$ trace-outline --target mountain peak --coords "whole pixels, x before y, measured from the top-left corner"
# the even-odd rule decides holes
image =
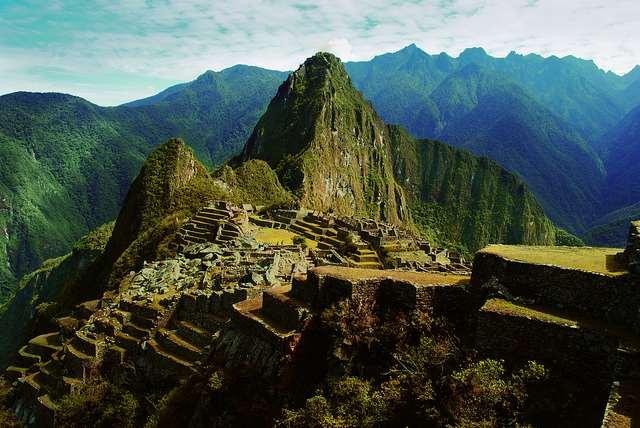
[[[459,57],[461,59],[472,60],[483,59],[489,57],[486,51],[481,47],[474,47],[470,48],[463,50]]]
[[[299,197],[302,206],[322,211],[331,210],[341,215],[363,215],[398,223],[406,218],[407,211],[402,193],[394,179],[385,126],[371,106],[354,87],[340,60],[332,54],[320,52],[306,60],[281,86],[250,137],[239,160],[261,159],[269,163],[277,172],[282,183]]]

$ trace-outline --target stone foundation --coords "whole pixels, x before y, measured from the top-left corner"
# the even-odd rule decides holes
[[[603,321],[632,329],[636,334],[640,334],[640,287],[629,274],[614,276],[555,266],[535,264],[507,259],[491,253],[478,252],[475,257],[471,283],[476,290],[494,278],[513,295],[518,296],[539,305],[554,307],[585,314]]]
[[[636,275],[640,275],[640,220],[632,222],[630,228],[627,246],[624,253],[626,260],[628,264],[628,268],[631,273]]]

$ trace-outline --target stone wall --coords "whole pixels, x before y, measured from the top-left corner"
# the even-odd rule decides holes
[[[562,308],[566,310],[582,313],[589,317],[632,329],[635,333],[640,334],[640,288],[631,275],[612,276],[546,265],[538,265],[506,259],[493,254],[480,252],[475,255],[471,284],[476,290],[494,278],[512,294],[529,300],[539,305]]]
[[[616,363],[616,352],[618,340],[601,332],[579,326],[558,324],[530,317],[506,314],[483,310],[478,313],[476,340],[477,348],[483,357],[502,358],[511,362],[523,362],[535,360],[553,368],[559,369],[568,376],[594,383],[606,392]]]
[[[628,268],[631,273],[636,275],[640,275],[640,220],[631,223],[627,245],[625,252],[625,256],[628,264]]]
[[[349,299],[362,306],[372,307],[376,306],[382,310],[388,308],[408,312],[418,311],[432,318],[443,317],[453,322],[455,326],[463,327],[468,325],[477,299],[473,298],[467,286],[462,285],[428,284],[417,285],[409,281],[394,279],[390,277],[359,278],[349,279],[318,273],[312,270],[308,274],[306,278],[295,278],[292,290],[292,296],[307,303],[316,310],[321,310],[343,300]]]

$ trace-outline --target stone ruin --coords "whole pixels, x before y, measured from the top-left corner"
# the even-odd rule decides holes
[[[512,259],[489,249],[476,253],[472,276],[463,258],[422,241],[407,231],[376,221],[346,218],[301,210],[269,210],[247,205],[240,207],[218,202],[203,208],[179,230],[176,258],[148,263],[122,280],[119,292],[108,292],[99,300],[80,304],[70,316],[58,319],[59,330],[33,338],[21,349],[15,364],[7,369],[5,377],[13,380],[19,396],[14,409],[22,421],[32,426],[49,426],[55,422],[56,399],[78,387],[95,373],[116,373],[145,384],[161,386],[175,383],[201,370],[213,358],[231,367],[249,365],[267,377],[282,374],[301,345],[311,316],[342,300],[390,306],[405,313],[447,319],[459,332],[475,332],[476,347],[483,356],[516,360],[536,360],[584,381],[602,397],[602,426],[633,426],[638,420],[640,381],[640,291],[637,277],[628,271],[611,274]],[[638,247],[636,223],[623,258],[631,272]],[[265,231],[285,231],[275,237],[303,236],[309,242],[273,242],[259,234]]]
[[[101,299],[79,305],[71,316],[58,319],[59,330],[33,338],[20,350],[18,360],[6,370],[5,377],[14,381],[19,396],[14,411],[29,426],[48,426],[54,424],[57,399],[78,387],[95,373],[110,373],[115,368],[131,371],[122,374],[149,384],[166,385],[198,372],[212,354],[223,355],[228,364],[250,363],[262,369],[266,375],[277,373],[295,347],[307,318],[316,303],[316,299],[305,299],[304,284],[309,271],[310,282],[317,281],[318,274],[311,270],[317,266],[335,270],[346,269],[374,276],[379,283],[389,275],[437,275],[439,281],[469,273],[469,265],[460,257],[443,249],[433,248],[406,230],[372,220],[345,218],[303,210],[281,210],[265,211],[260,207],[214,202],[201,209],[178,230],[175,258],[147,263],[124,278],[118,291],[105,293]],[[276,243],[259,237],[265,231],[287,239]],[[294,242],[296,236],[306,238]]]
[[[562,265],[540,264],[503,255],[499,249],[486,249],[477,253],[474,262],[471,284],[474,294],[482,296],[477,321],[476,344],[482,355],[513,360],[536,360],[580,380],[581,384],[602,398],[600,412],[603,420],[597,422],[603,427],[633,427],[640,422],[640,281],[637,275],[639,225],[636,221],[631,227],[628,246],[623,254],[602,256],[609,258],[607,265],[612,265],[610,272],[594,271]],[[599,251],[594,248],[586,251]]]
[[[627,246],[624,253],[624,257],[625,257],[629,267],[629,271],[635,274],[640,275],[640,219],[631,223],[628,240]]]

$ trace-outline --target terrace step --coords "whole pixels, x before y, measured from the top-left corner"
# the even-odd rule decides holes
[[[119,331],[115,336],[115,343],[119,346],[129,351],[134,352],[138,350],[139,348],[140,339],[130,335],[123,331]]]
[[[242,329],[266,340],[286,350],[292,342],[296,340],[300,333],[277,320],[264,313],[262,306],[262,298],[249,299],[232,305],[231,321]]]
[[[382,265],[380,263],[376,262],[358,262],[350,258],[350,262],[358,268],[367,269],[382,269]]]
[[[75,347],[72,343],[68,343],[65,347],[65,367],[69,369],[75,376],[80,377],[84,376],[85,367],[93,362],[93,358]]]
[[[124,324],[122,331],[128,335],[141,340],[146,338],[151,335],[151,330],[147,328],[137,325],[134,321]]]
[[[177,330],[178,334],[186,339],[190,342],[200,347],[204,347],[210,344],[214,335],[211,332],[196,325],[187,321],[179,321],[177,326]]]
[[[19,349],[18,354],[21,365],[29,367],[42,361],[42,357],[39,355],[31,353],[28,349],[28,344]]]
[[[26,376],[29,371],[29,369],[24,367],[13,366],[9,366],[5,371],[5,377],[12,381],[22,377]]]
[[[154,338],[148,342],[151,352],[155,354],[156,357],[160,359],[172,369],[180,376],[185,376],[196,373],[195,365],[190,362],[185,360],[179,356],[172,353],[168,350],[164,349]]]
[[[122,300],[120,303],[120,308],[126,311],[130,312],[134,315],[140,316],[146,318],[152,319],[156,319],[160,313],[157,308],[153,308],[144,304],[127,300]]]
[[[58,410],[58,406],[54,403],[49,394],[45,394],[40,396],[37,398],[38,403],[48,410],[52,412],[56,412]]]
[[[624,379],[613,383],[602,424],[602,428],[630,428],[637,427],[640,422],[640,379]]]
[[[40,355],[43,359],[48,358],[55,352],[62,350],[61,338],[59,332],[50,333],[41,335],[33,338],[28,341],[28,348],[29,352],[33,354]]]
[[[264,291],[262,298],[262,313],[268,318],[277,322],[280,326],[290,330],[299,330],[303,327],[304,321],[308,318],[309,310],[306,304],[290,296],[291,289],[291,285],[287,284],[282,286],[275,287]]]
[[[75,348],[90,356],[95,356],[97,353],[98,344],[97,340],[87,336],[84,332],[80,331],[75,331],[75,336],[71,341]]]
[[[163,329],[158,329],[155,339],[162,347],[164,349],[175,355],[180,357],[185,360],[191,362],[198,360],[202,357],[202,349],[191,343],[184,338],[178,335],[174,331]]]

